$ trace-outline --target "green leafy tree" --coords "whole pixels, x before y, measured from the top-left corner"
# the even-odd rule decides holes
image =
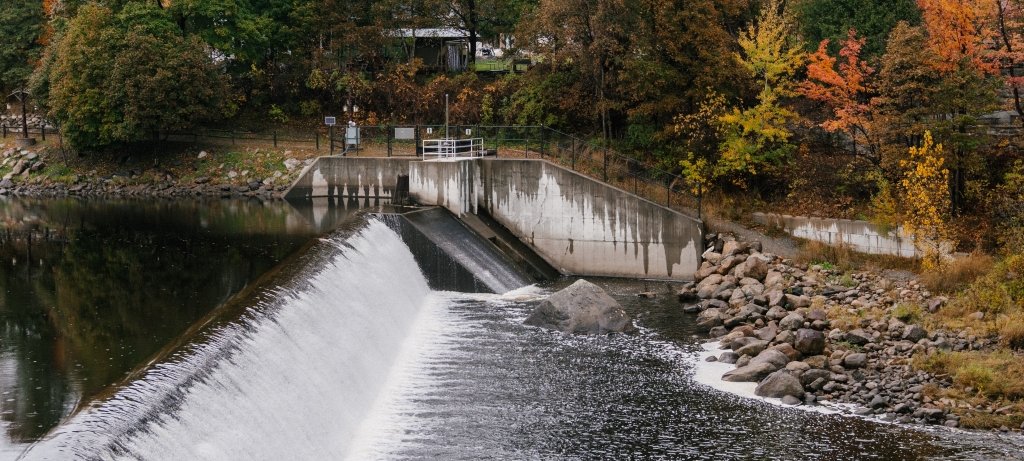
[[[161,130],[180,130],[219,115],[219,99],[224,90],[223,82],[203,43],[195,37],[183,37],[169,14],[155,5],[132,3],[116,14],[106,7],[96,4],[82,5],[55,47],[55,58],[48,70],[50,114],[62,123],[65,139],[76,148],[92,148],[119,142],[129,142],[151,139]]]
[[[44,42],[43,36],[46,19],[42,2],[38,0],[6,0],[0,10],[0,91],[4,97],[15,91],[21,92],[23,112],[25,108],[25,98],[24,91],[28,85],[29,79],[41,56]],[[27,138],[27,125],[23,120],[24,134]]]
[[[874,57],[880,56],[884,52],[887,38],[892,30],[901,20],[913,25],[920,24],[921,15],[915,0],[800,0],[795,2],[793,8],[802,38],[812,46],[826,39],[833,45],[832,53],[837,51],[838,47],[847,36],[847,32],[851,29],[857,30],[861,37],[867,38],[864,47],[865,56]]]

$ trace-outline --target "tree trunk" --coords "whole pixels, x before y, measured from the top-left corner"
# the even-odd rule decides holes
[[[467,63],[467,67],[471,70],[475,71],[475,63],[477,47],[478,33],[478,13],[476,9],[476,4],[475,0],[467,0],[468,16],[468,22],[467,27],[469,34],[470,45]]]
[[[1016,78],[1016,64],[1011,60],[1008,66],[1009,74],[1011,81],[1010,85],[1014,101],[1014,107],[1019,117],[1019,121],[1024,126],[1024,105],[1022,105],[1020,90],[1017,84],[1012,80]],[[1000,34],[1008,55],[1012,56],[1013,52],[1012,43],[1009,37],[1005,22],[1006,11],[1001,0],[995,0],[998,11],[998,18]]]

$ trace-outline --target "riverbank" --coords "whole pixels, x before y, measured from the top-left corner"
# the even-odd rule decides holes
[[[19,149],[10,139],[0,145],[0,195],[44,197],[80,196],[87,197],[250,197],[266,199],[278,199],[306,165],[310,164],[318,155],[316,151],[190,146],[169,146],[159,151],[117,156],[101,154],[81,158],[61,151],[53,142]]]
[[[734,237],[709,234],[703,263],[693,282],[679,292],[684,311],[697,314],[698,324],[719,342],[720,351],[707,359],[736,366],[720,377],[727,382],[757,383],[754,392],[756,396],[778,398],[789,405],[817,405],[826,400],[857,415],[895,422],[1015,431],[1024,429],[1024,406],[1015,394],[995,394],[934,365],[936,361],[946,363],[951,356],[1007,354],[1018,362],[1024,359],[1019,353],[1005,348],[998,335],[967,328],[952,329],[932,319],[957,300],[929,292],[910,271],[842,271],[828,264],[802,264],[761,251],[760,244],[738,242]]]

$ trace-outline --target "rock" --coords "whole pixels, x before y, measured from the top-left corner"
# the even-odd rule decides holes
[[[783,274],[781,272],[770,270],[767,273],[763,283],[766,287],[770,288],[781,287],[784,280]]]
[[[741,278],[748,277],[760,281],[765,280],[768,270],[768,264],[760,257],[753,256],[746,259],[747,260],[736,268],[736,277]]]
[[[22,173],[25,169],[27,162],[26,160],[22,159],[16,163],[11,172],[12,175],[17,175]]]
[[[778,329],[774,322],[773,322],[762,328],[754,332],[755,336],[760,339],[766,341],[770,341],[774,339],[778,332]]]
[[[845,334],[845,340],[851,344],[862,346],[867,344],[873,342],[873,335],[862,329],[855,329]]]
[[[14,183],[8,178],[4,178],[6,179],[0,180],[0,188],[10,189],[14,187]]]
[[[766,349],[769,345],[768,341],[760,340],[754,340],[748,344],[737,349],[736,353],[740,355],[745,355],[756,356]]]
[[[947,300],[943,297],[939,297],[929,300],[927,308],[930,313],[934,313],[941,309]]]
[[[201,160],[207,158],[209,154],[205,151],[201,151],[197,156],[197,159]]]
[[[806,371],[810,369],[810,367],[807,363],[800,361],[792,361],[786,365],[785,369],[789,371],[797,374],[801,374]]]
[[[916,343],[918,341],[927,337],[928,335],[927,330],[916,324],[906,325],[903,332],[902,339]]]
[[[794,348],[788,343],[783,342],[772,346],[769,348],[780,352],[786,356],[788,360],[797,360],[801,358],[802,354]]]
[[[630,331],[634,329],[631,319],[617,302],[598,286],[585,280],[579,280],[568,287],[550,296],[526,319],[525,324],[558,330],[569,333],[596,334]]]
[[[745,366],[729,371],[722,376],[722,380],[730,382],[757,382],[778,369],[769,363],[764,362],[752,363]]]
[[[817,330],[801,328],[797,330],[793,346],[798,351],[805,355],[816,355],[820,354],[824,351],[825,343],[825,339],[824,334]]]
[[[730,364],[735,364],[740,356],[735,352],[730,351],[726,351],[719,355],[718,360],[720,362]]]
[[[288,171],[291,171],[298,167],[302,162],[296,159],[292,158],[287,158],[283,163],[285,167]]]
[[[831,375],[830,371],[817,368],[812,368],[805,371],[801,374],[800,379],[801,383],[805,386],[810,386],[815,380],[821,379],[827,382]]]
[[[803,397],[804,393],[803,387],[798,379],[789,372],[785,370],[779,370],[771,374],[761,381],[755,389],[755,394],[759,396],[773,398],[781,398],[786,396]]]
[[[885,408],[888,404],[889,399],[880,395],[875,395],[867,406],[874,409]]]
[[[749,247],[747,244],[734,240],[725,242],[725,243],[722,249],[721,254],[727,256],[732,256],[736,254],[746,252]]]
[[[717,357],[713,356],[710,356],[706,357],[705,361],[708,362],[714,362],[718,361]]]
[[[699,291],[704,288],[714,285],[720,285],[724,279],[723,275],[717,274],[710,274],[699,282],[696,286],[696,289]]]
[[[804,319],[800,314],[795,313],[791,313],[784,318],[779,322],[779,328],[787,330],[795,330],[803,327]]]
[[[867,355],[863,353],[852,353],[843,358],[843,363],[844,367],[849,368],[858,368],[862,367],[866,364],[867,360]]]
[[[232,170],[227,173],[227,177],[230,179],[233,179],[239,176],[239,173],[236,171]]]
[[[793,406],[800,405],[804,402],[802,400],[796,397],[788,395],[784,395],[781,400],[784,405],[788,405]]]
[[[786,354],[775,349],[769,348],[763,351],[755,357],[751,359],[750,364],[765,363],[769,364],[773,369],[772,371],[780,369],[786,366],[790,359]]]
[[[985,313],[980,311],[979,311],[968,315],[969,318],[974,320],[979,321],[983,320],[985,317]]]
[[[717,308],[709,308],[699,313],[697,319],[697,325],[702,328],[709,330],[714,327],[720,326],[724,323],[721,317],[721,311]]]
[[[788,313],[785,309],[777,305],[771,307],[765,315],[769,320],[780,320],[786,317]]]

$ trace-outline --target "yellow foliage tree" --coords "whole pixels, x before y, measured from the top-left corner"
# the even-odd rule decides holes
[[[908,233],[913,236],[917,249],[922,253],[924,270],[931,271],[941,268],[952,251],[952,245],[949,238],[948,215],[951,204],[949,188],[949,170],[944,167],[943,146],[934,142],[930,131],[925,131],[922,146],[909,148],[909,159],[899,161],[904,177],[901,182],[905,213],[902,224]]]

